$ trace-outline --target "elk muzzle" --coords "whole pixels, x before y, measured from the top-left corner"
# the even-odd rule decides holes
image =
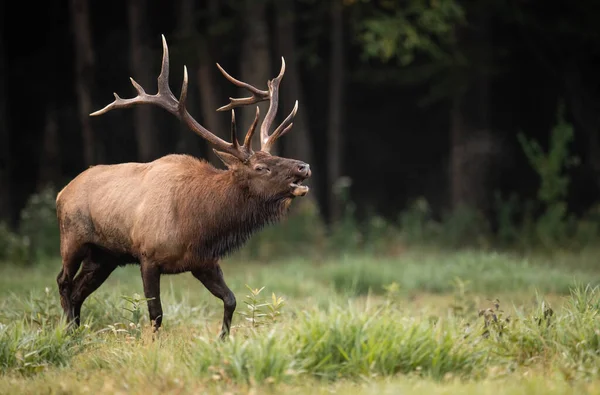
[[[292,196],[293,195],[297,197],[304,196],[308,193],[309,187],[305,185],[302,185],[302,182],[311,176],[311,171],[309,165],[301,162],[296,168],[293,181],[290,184]]]

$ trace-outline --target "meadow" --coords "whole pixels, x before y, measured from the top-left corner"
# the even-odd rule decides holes
[[[138,266],[121,267],[85,303],[82,310],[83,327],[71,332],[63,324],[55,279],[60,267],[59,259],[49,259],[33,267],[5,264],[0,267],[0,393],[63,394],[104,393],[119,394],[198,393],[349,394],[388,393],[535,394],[600,393],[600,269],[597,251],[523,254],[475,250],[441,250],[417,248],[386,256],[356,253],[322,258],[296,256],[262,263],[231,257],[222,263],[226,280],[237,297],[238,304],[230,337],[225,343],[218,340],[223,305],[189,274],[163,276],[161,285],[164,311],[163,329],[156,335],[150,329]]]

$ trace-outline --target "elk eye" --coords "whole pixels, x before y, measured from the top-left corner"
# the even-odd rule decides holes
[[[270,171],[266,166],[262,165],[257,165],[253,168],[258,172],[261,172],[268,171],[266,172]]]

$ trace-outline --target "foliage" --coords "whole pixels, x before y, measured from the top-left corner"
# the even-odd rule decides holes
[[[40,329],[31,328],[25,321],[17,321],[9,324],[0,324],[0,373],[14,370],[26,375],[34,374],[44,370],[51,366],[66,366],[71,358],[83,350],[91,341],[89,331],[83,328],[70,334],[66,325],[60,324],[55,326],[47,324],[42,325]]]
[[[565,108],[563,103],[558,106],[557,123],[551,131],[548,152],[544,151],[539,142],[533,139],[529,139],[522,133],[518,133],[518,139],[525,154],[530,164],[540,178],[540,186],[538,192],[538,199],[542,202],[548,205],[552,205],[566,198],[569,184],[569,178],[563,171],[570,166],[577,164],[578,158],[572,156],[569,150],[569,145],[572,141],[574,136],[573,126],[565,121]]]
[[[0,262],[24,263],[28,262],[30,249],[29,244],[29,239],[13,232],[6,224],[0,222]]]
[[[399,223],[404,241],[413,244],[424,244],[436,231],[434,224],[433,214],[429,204],[425,197],[419,197],[409,204],[406,210],[400,213],[399,219]]]
[[[523,235],[519,226],[519,217],[522,204],[517,194],[510,194],[509,199],[504,199],[502,195],[498,190],[494,195],[494,208],[496,215],[496,219],[497,227],[496,236],[499,244],[503,246],[511,246],[518,245],[522,240]]]
[[[280,257],[306,253],[312,250],[320,250],[324,247],[325,231],[325,226],[314,201],[306,199],[295,203],[293,210],[283,221],[275,225],[268,226],[252,237],[242,249],[234,254],[236,259],[262,260],[268,260]]]
[[[267,323],[275,323],[281,314],[281,310],[285,303],[283,298],[279,297],[272,293],[271,298],[271,302],[268,302],[259,298],[260,293],[264,290],[264,287],[254,289],[248,285],[246,286],[250,293],[246,295],[244,302],[248,310],[249,311],[239,311],[238,314],[242,315],[250,324],[252,328],[256,328]]]
[[[454,0],[443,0],[434,2],[426,0],[412,0],[404,3],[389,1],[379,2],[380,10],[374,11],[372,16],[367,17],[359,26],[359,41],[363,46],[365,58],[378,58],[385,61],[395,58],[403,67],[413,62],[418,54],[424,54],[435,60],[439,60],[448,56],[448,51],[455,41],[455,25],[464,22],[464,11],[461,5]]]
[[[14,263],[29,264],[41,259],[59,256],[60,248],[60,242],[55,203],[56,195],[54,188],[48,187],[37,193],[32,194],[21,212],[18,232],[13,232],[4,224],[0,223],[0,261],[6,261]]]
[[[20,227],[19,231],[21,235],[27,238],[31,247],[32,254],[32,258],[37,259],[59,255],[60,242],[56,211],[56,190],[52,187],[47,187],[37,193],[31,195],[21,213]]]
[[[537,220],[535,227],[537,241],[546,247],[551,247],[566,240],[568,236],[568,211],[566,199],[568,194],[569,178],[564,170],[578,163],[578,158],[569,153],[569,145],[572,141],[574,136],[572,125],[566,122],[564,105],[560,104],[558,110],[557,123],[551,132],[548,150],[544,151],[538,142],[532,139],[527,139],[521,132],[518,136],[519,142],[530,164],[540,178],[540,184],[537,197],[544,207],[544,212]]]

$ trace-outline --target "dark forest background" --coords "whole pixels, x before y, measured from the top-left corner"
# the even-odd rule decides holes
[[[280,118],[288,114],[297,98],[300,105],[293,131],[279,141],[278,154],[304,160],[313,168],[310,216],[326,225],[324,230],[362,228],[362,238],[387,238],[398,227],[408,239],[422,240],[451,235],[453,243],[521,243],[525,239],[550,246],[562,242],[580,247],[598,241],[600,178],[600,3],[595,1],[557,2],[526,0],[330,0],[235,0],[117,1],[61,0],[45,2],[2,2],[0,38],[0,222],[7,224],[4,232],[15,240],[44,228],[44,217],[52,225],[54,194],[81,171],[93,164],[152,160],[168,153],[187,153],[208,159],[220,167],[207,143],[181,125],[174,116],[151,106],[111,112],[98,118],[87,115],[113,101],[112,91],[123,97],[135,96],[129,75],[154,94],[161,61],[161,33],[168,40],[171,56],[171,88],[178,95],[185,63],[190,75],[189,112],[213,133],[228,138],[229,114],[214,111],[241,93],[216,70],[216,61],[234,76],[262,89],[279,71],[281,55],[286,58],[287,70],[281,86]],[[238,111],[238,122],[244,131],[253,117],[253,109]],[[316,222],[306,219],[304,225],[310,234]]]

